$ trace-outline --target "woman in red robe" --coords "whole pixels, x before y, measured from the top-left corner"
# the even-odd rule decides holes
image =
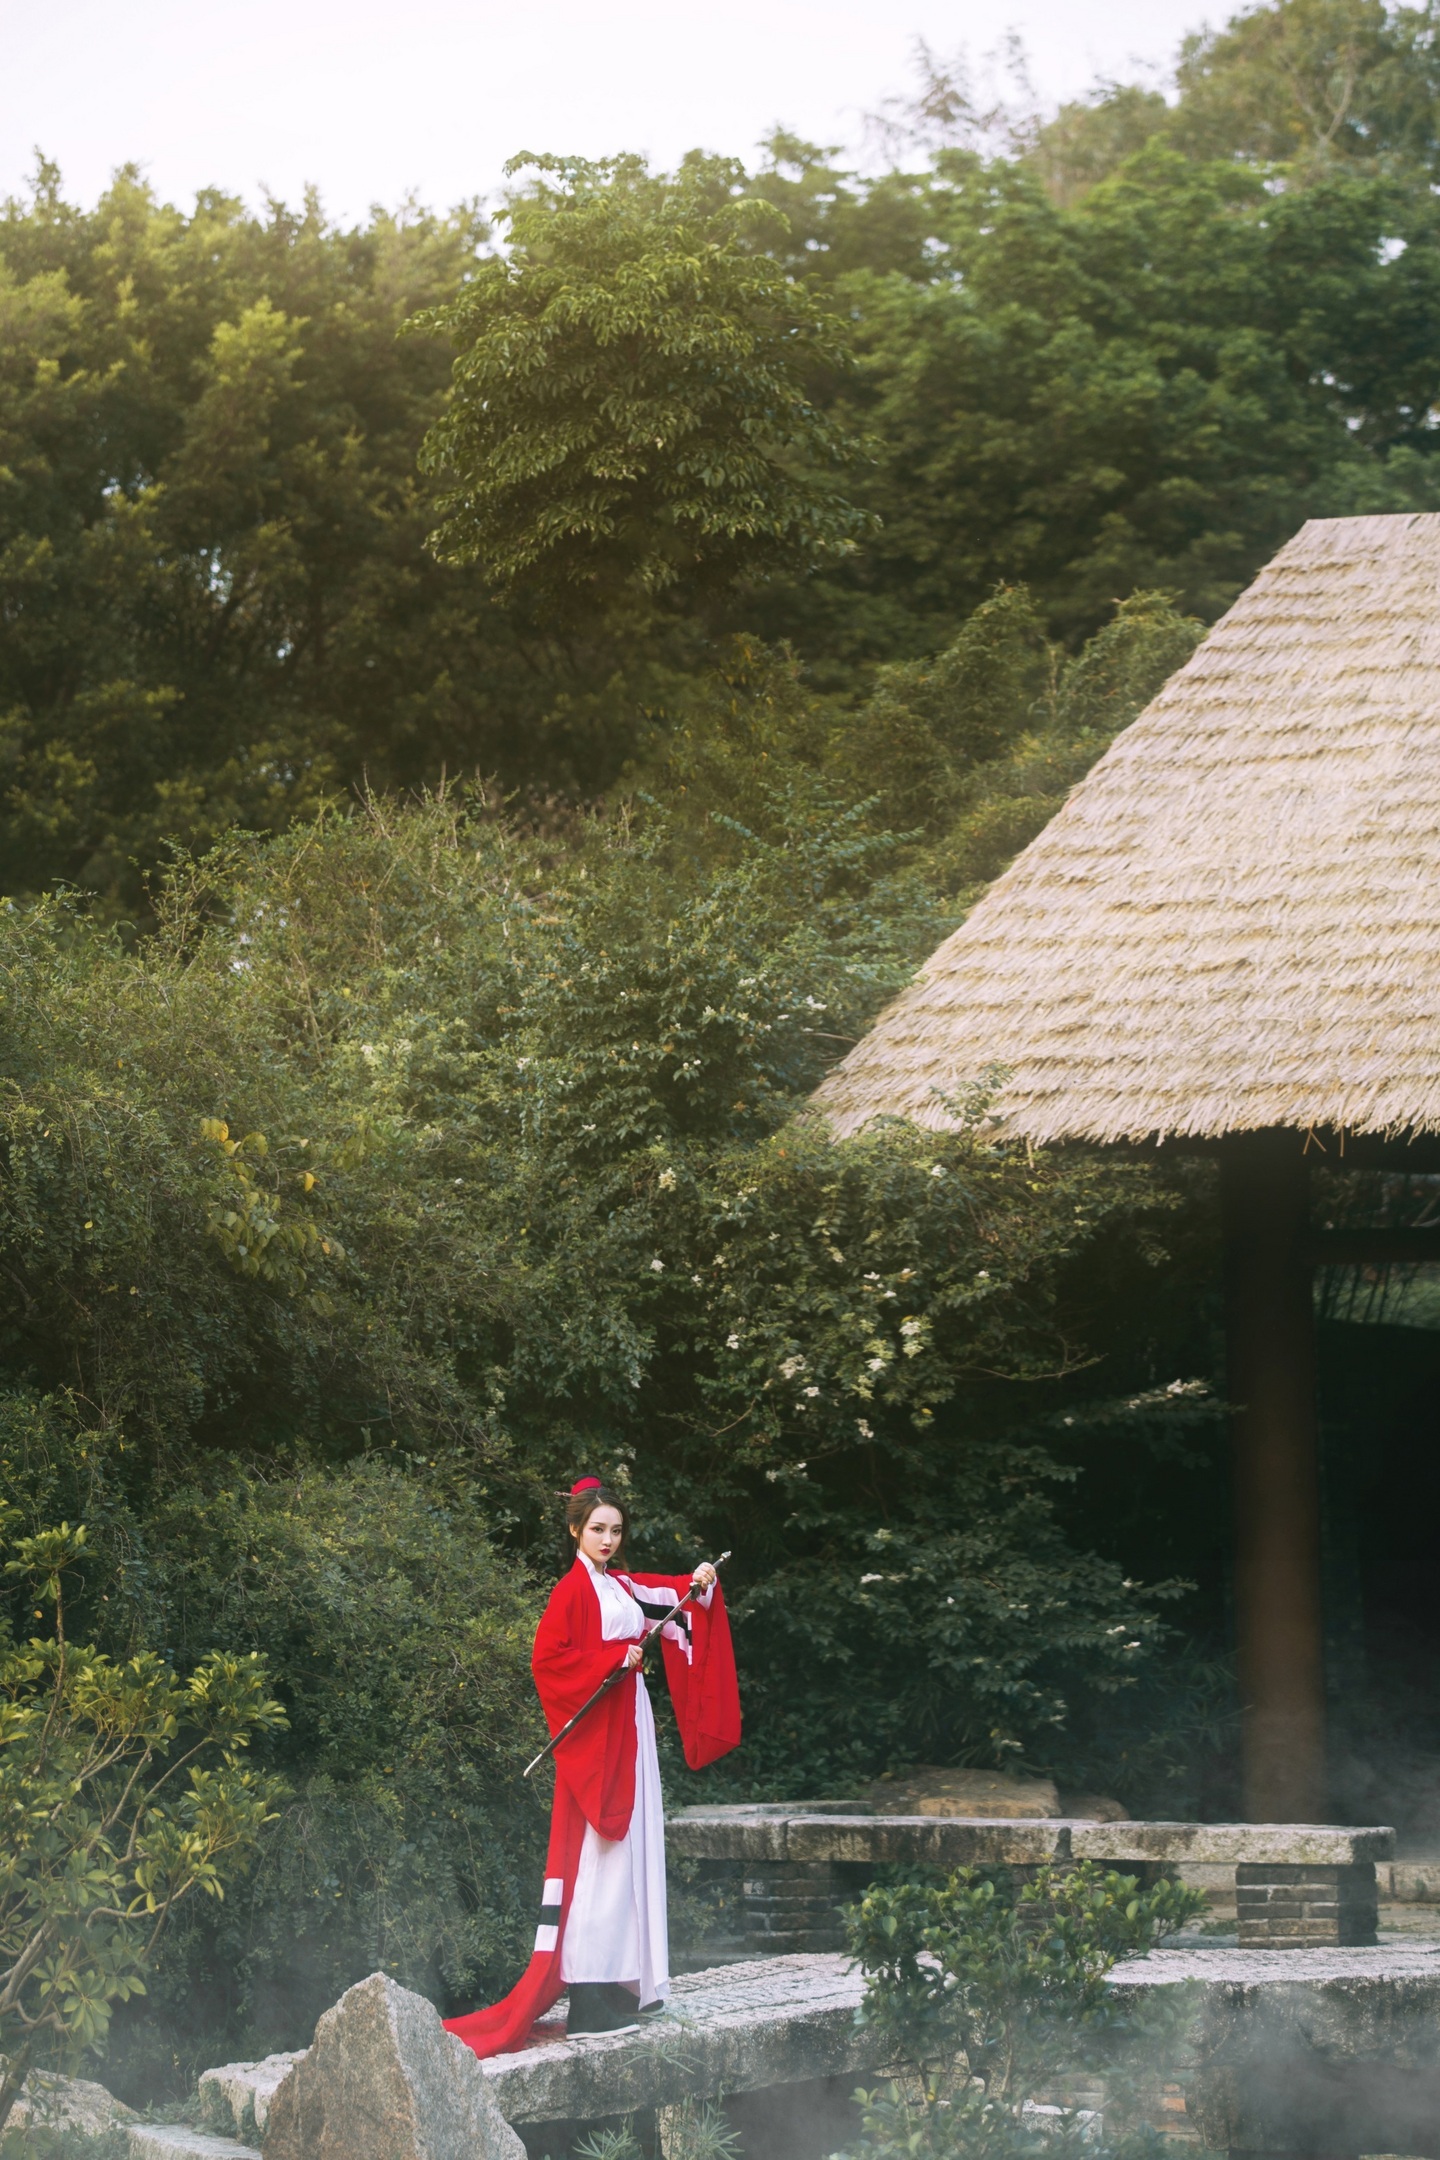
[[[737,1678],[722,1592],[708,1563],[687,1577],[632,1573],[621,1565],[629,1524],[624,1499],[593,1477],[573,1486],[565,1518],[576,1556],[549,1599],[536,1636],[531,1665],[550,1732],[555,1735],[606,1679],[622,1665],[633,1676],[612,1689],[555,1751],[556,1779],[540,1921],[529,1966],[518,1985],[498,2004],[446,2022],[482,2058],[524,2046],[537,2019],[568,1989],[568,2033],[623,2030],[663,2003],[669,1991],[663,1819],[654,1726],[641,1663],[641,1638],[660,1627],[666,1675],[688,1766],[702,1768],[738,1743],[741,1728]],[[667,1618],[694,1587],[697,1599],[676,1619]]]

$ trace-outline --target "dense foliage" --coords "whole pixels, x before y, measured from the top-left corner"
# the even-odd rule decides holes
[[[1275,0],[1187,48],[1177,103],[1122,85],[1045,120],[987,116],[942,76],[893,127],[894,169],[867,175],[782,134],[750,173],[697,154],[667,178],[624,156],[595,167],[553,158],[516,176],[505,254],[482,217],[406,212],[342,232],[314,204],[256,214],[213,192],[182,213],[124,172],[93,210],[69,204],[52,169],[0,213],[0,842],[6,890],[40,890],[59,875],[133,913],[145,906],[138,874],[174,839],[202,847],[228,826],[280,827],[331,795],[480,773],[543,804],[613,789],[706,706],[717,635],[787,639],[837,697],[862,698],[873,666],[934,655],[1001,580],[1029,583],[1044,627],[1074,645],[1137,586],[1174,588],[1184,611],[1212,617],[1307,513],[1429,505],[1440,324],[1431,13],[1367,0]],[[832,462],[857,437],[866,453],[847,473]],[[458,338],[397,332],[415,317]],[[437,471],[415,470],[428,435]],[[446,564],[423,548],[438,525]]]
[[[294,2035],[345,1980],[379,1963],[458,2001],[511,1968],[543,1830],[543,1801],[515,1776],[536,1731],[525,1657],[561,1488],[587,1462],[630,1482],[652,1559],[730,1546],[750,1738],[727,1772],[741,1791],[836,1787],[905,1756],[1036,1757],[1088,1769],[1088,1703],[1136,1701],[1161,1625],[1155,1592],[1066,1534],[1069,1451],[1039,1429],[1061,1404],[1173,1379],[1174,1324],[1114,1357],[1093,1287],[1100,1270],[1156,1300],[1171,1198],[1140,1170],[886,1128],[839,1149],[794,1107],[937,934],[937,881],[954,863],[837,790],[819,708],[792,675],[740,655],[714,726],[672,747],[672,799],[541,838],[458,798],[329,821],[181,866],[163,892],[157,931],[137,948],[58,902],[0,920],[1,1260],[11,1284],[0,1354],[11,1376],[3,1471],[17,1503],[92,1524],[87,1613],[116,1641],[161,1644],[186,1665],[220,1642],[266,1650],[291,1722],[267,1756],[294,1791],[243,1908],[178,1938],[145,2046],[230,2023],[267,2046]],[[978,625],[969,661],[889,683],[893,706],[945,746],[946,684],[992,670],[993,736],[1023,768],[1063,762],[1098,711],[1113,726],[1132,708],[1080,690],[1143,680],[1187,629],[1155,605],[1133,609],[1054,679],[1053,746],[1002,711],[1005,667],[1035,660],[1035,625],[1013,598]],[[1136,1428],[1189,1416],[1189,1400],[1158,1395],[1117,1414]]]

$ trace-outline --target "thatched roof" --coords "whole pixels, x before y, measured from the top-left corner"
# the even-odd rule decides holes
[[[1009,1072],[994,1105],[1004,1130],[1037,1141],[1203,1135],[1275,1125],[1373,1131],[1440,1130],[1440,514],[1314,520],[1280,553],[1130,727],[821,1088],[817,1100],[841,1134],[885,1113],[941,1129],[956,1122],[944,1101],[997,1065]]]

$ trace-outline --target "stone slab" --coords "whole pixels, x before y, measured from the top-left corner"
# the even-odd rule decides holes
[[[964,1818],[927,1815],[860,1817],[794,1815],[789,1820],[786,1852],[789,1860],[846,1862],[872,1865],[907,1862],[945,1867],[1016,1865],[1040,1865],[1066,1857],[1069,1825],[1053,1818]]]
[[[1440,2153],[1440,1944],[1345,1949],[1168,1948],[1118,1967],[1110,1982],[1120,1994],[1176,1990],[1168,2047],[1193,2050],[1198,2065],[1193,2086],[1208,2142],[1216,2150]],[[637,2034],[548,2041],[483,2065],[503,2113],[510,2122],[581,2120],[708,2095],[755,2090],[831,2075],[875,2076],[888,2068],[877,2041],[853,2023],[864,1982],[841,1954],[762,1959],[678,1980],[671,2012]],[[1332,2119],[1348,2122],[1359,2143],[1326,2142],[1322,2134]]]
[[[1400,1860],[1381,1863],[1377,1868],[1377,1885],[1380,1898],[1386,1901],[1420,1904],[1440,1904],[1440,1859]]]
[[[705,1861],[732,1860],[746,1862],[786,1860],[789,1816],[728,1813],[703,1814],[698,1811],[687,1811],[666,1821],[666,1847],[668,1856]]]
[[[864,1981],[841,1954],[814,1954],[753,1960],[678,1978],[666,2014],[646,2023],[639,2033],[552,2040],[483,2063],[504,2118],[513,2123],[583,2120],[696,2098],[754,2090],[838,2075],[870,2075],[886,2066],[878,2041],[854,2023]]]
[[[129,2160],[263,2160],[259,2149],[231,2139],[182,2126],[146,2125],[131,2127],[127,2132]]]
[[[1070,1822],[1055,1819],[975,1818],[796,1812],[768,1816],[688,1810],[666,1822],[667,1849],[673,1856],[701,1860],[840,1862],[875,1865],[893,1861],[945,1866],[982,1865],[1036,1865],[1067,1858]]]
[[[871,1815],[877,1810],[865,1799],[842,1800],[698,1804],[676,1810],[666,1816],[667,1828],[678,1822],[786,1819],[798,1813],[807,1814]]]
[[[1228,2000],[1254,1997],[1258,1990],[1271,1997],[1277,1989],[1310,1990],[1344,1986],[1349,2001],[1357,2000],[1354,1990],[1433,1987],[1433,2007],[1440,2013],[1440,1943],[1395,1944],[1347,1948],[1327,1947],[1295,1954],[1263,1948],[1244,1949],[1221,1945],[1164,1946],[1139,1959],[1125,1961],[1115,1967],[1109,1983],[1120,1990],[1197,1983],[1208,1990],[1224,1990]]]
[[[1115,1863],[1142,1861],[1294,1866],[1311,1864],[1340,1865],[1390,1860],[1394,1847],[1394,1830],[1382,1826],[1266,1825],[1240,1823],[1120,1822],[1074,1824],[1069,1837],[1073,1858]]]
[[[1381,1826],[1210,1824],[1179,1822],[1102,1822],[1073,1818],[958,1817],[778,1808],[761,1813],[758,1809],[686,1809],[667,1821],[667,1845],[674,1855],[700,1860],[834,1861],[868,1865],[910,1861],[943,1866],[1029,1865],[1087,1859],[1103,1865],[1350,1865],[1390,1861],[1394,1845],[1394,1830]]]

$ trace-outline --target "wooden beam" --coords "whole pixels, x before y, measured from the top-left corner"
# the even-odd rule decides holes
[[[1307,1170],[1301,1133],[1275,1130],[1229,1136],[1221,1148],[1221,1192],[1225,1250],[1228,1392],[1231,1403],[1236,1523],[1235,1592],[1238,1661],[1242,1700],[1245,1815],[1254,1822],[1325,1821],[1326,1796],[1314,1323],[1309,1253]]]

